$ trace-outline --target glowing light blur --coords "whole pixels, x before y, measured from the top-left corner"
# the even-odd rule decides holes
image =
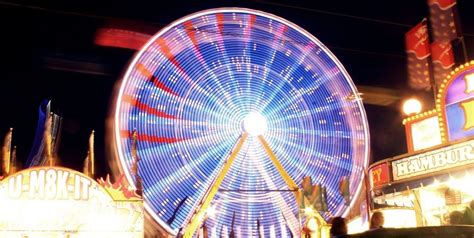
[[[259,113],[253,112],[252,112],[245,116],[245,117],[243,121],[243,125],[244,129],[251,135],[254,136],[263,135],[264,133],[267,129],[267,123],[265,117]]]
[[[418,99],[412,98],[407,100],[406,100],[403,105],[403,112],[407,115],[415,114],[420,113],[422,109],[422,105],[420,101]]]
[[[96,35],[94,40],[96,45],[104,46],[109,47],[115,47],[128,49],[139,50],[142,48],[151,36],[147,34],[123,29],[105,28],[101,28],[97,30]]]
[[[305,176],[312,176],[313,181],[327,187],[329,213],[324,214],[325,218],[344,214],[349,210],[338,190],[339,179],[343,176],[350,176],[350,195],[356,197],[360,189],[363,172],[367,165],[369,142],[367,121],[361,100],[346,100],[348,95],[357,95],[354,84],[342,65],[327,48],[313,36],[294,24],[276,16],[255,10],[231,8],[227,9],[213,9],[192,14],[174,22],[153,36],[131,63],[125,75],[117,97],[114,131],[119,163],[128,180],[133,183],[130,168],[132,164],[130,133],[135,127],[139,133],[140,173],[143,179],[146,207],[154,219],[170,232],[175,233],[189,218],[212,181],[217,175],[242,132],[242,123],[248,114],[258,111],[263,115],[268,127],[262,133],[283,166],[294,181],[299,182]],[[234,211],[236,226],[244,237],[252,236],[257,229],[256,220],[260,221],[262,232],[280,237],[287,232],[281,227],[299,228],[298,209],[293,194],[288,192],[262,192],[288,188],[255,136],[249,137],[219,189],[228,191],[217,194],[212,204],[218,210],[214,219],[208,219],[206,223],[211,234],[229,230]],[[170,224],[166,223],[176,209],[180,201],[186,197],[186,201],[177,211],[174,221]],[[262,121],[258,126],[244,125],[247,130],[254,127],[260,130],[265,127]]]
[[[305,215],[307,216],[311,216],[313,213],[313,208],[311,207],[306,207],[304,210]]]
[[[214,218],[217,212],[215,207],[214,206],[210,206],[208,209],[206,214],[208,218]]]
[[[398,208],[394,208],[392,209],[384,209],[380,210],[384,215],[384,227],[391,228],[401,228],[416,227],[416,215],[414,209]],[[369,229],[369,224],[365,223],[363,224],[360,216],[351,220],[348,224],[348,234],[353,234],[363,232]]]

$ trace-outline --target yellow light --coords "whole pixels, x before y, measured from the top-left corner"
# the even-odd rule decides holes
[[[307,228],[308,228],[312,231],[316,231],[318,229],[318,225],[315,219],[313,218],[311,218],[307,223]]]
[[[305,215],[308,216],[313,214],[313,210],[312,207],[306,207],[304,210]]]
[[[407,115],[415,114],[421,112],[422,108],[422,105],[420,101],[414,98],[412,98],[407,100],[406,100],[403,105],[403,112]]]

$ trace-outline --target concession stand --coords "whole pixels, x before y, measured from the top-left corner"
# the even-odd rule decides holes
[[[407,139],[408,153],[383,160],[371,165],[368,171],[370,200],[371,210],[380,210],[384,212],[388,210],[397,210],[412,211],[403,215],[407,222],[397,227],[423,226],[432,226],[450,224],[449,214],[454,211],[464,212],[465,209],[474,198],[474,134],[474,60],[453,70],[440,86],[435,103],[435,109],[412,115],[404,119],[403,123],[405,127]],[[401,216],[384,214],[386,216]]]
[[[120,180],[112,184],[109,179],[97,181],[84,174],[77,171],[62,167],[51,166],[26,169],[9,175],[0,180],[0,238],[30,238],[34,237],[45,238],[77,238],[81,237],[88,238],[118,238],[122,237],[133,238],[142,238],[144,234],[144,211],[142,198]]]

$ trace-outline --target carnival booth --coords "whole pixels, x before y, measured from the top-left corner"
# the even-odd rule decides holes
[[[402,216],[413,222],[401,225],[401,227],[418,226],[428,226],[450,224],[454,222],[449,220],[449,214],[455,211],[464,212],[474,198],[474,188],[472,184],[474,180],[474,60],[455,69],[444,81],[440,86],[437,96],[435,109],[410,116],[403,121],[406,130],[408,153],[378,162],[369,167],[370,191],[373,209],[383,209],[384,211],[396,209],[407,209],[414,212]],[[386,218],[386,227],[390,225]]]
[[[143,202],[140,196],[123,184],[121,179],[112,185],[109,179],[96,181],[84,174],[67,168],[51,166],[47,167],[35,167],[14,173],[0,180],[0,238],[25,238],[29,237],[50,238],[108,238],[118,238],[122,237],[133,238],[143,237],[143,227],[144,221]]]

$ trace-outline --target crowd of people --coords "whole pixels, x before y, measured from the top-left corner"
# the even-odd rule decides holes
[[[474,225],[474,201],[473,199],[470,203],[469,207],[468,207],[463,211],[465,212],[457,211],[452,211],[449,215],[449,223],[453,225]]]
[[[459,211],[454,211],[449,214],[449,220],[450,224],[455,225],[474,225],[474,199],[469,205],[463,212]],[[330,225],[331,223],[330,234],[331,238],[343,238],[348,237],[348,231],[347,222],[345,218],[341,217],[335,217],[331,219]],[[383,212],[377,211],[372,214],[369,225],[369,231],[383,228],[384,222],[384,217]]]

